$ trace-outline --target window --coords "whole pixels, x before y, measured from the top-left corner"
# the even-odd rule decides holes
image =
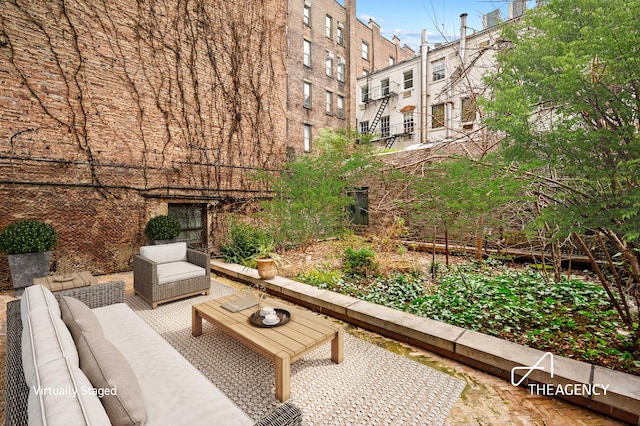
[[[408,112],[403,114],[404,133],[408,134],[412,134],[414,131],[414,121],[413,112]]]
[[[432,123],[431,127],[433,128],[437,128],[444,127],[444,104],[438,104],[432,106]]]
[[[304,40],[304,51],[303,64],[306,66],[310,67],[311,65],[311,42],[307,40]]]
[[[342,119],[345,117],[344,110],[344,97],[339,95],[338,95],[336,100],[337,116],[338,118]]]
[[[361,102],[368,102],[369,100],[369,88],[368,86],[364,86],[362,87],[361,88]]]
[[[345,81],[345,62],[344,58],[342,58],[338,57],[337,66],[337,77],[338,81],[343,82]]]
[[[304,6],[303,15],[303,23],[308,26],[310,26],[311,23],[310,18],[310,5],[305,4]]]
[[[365,42],[363,40],[362,45],[362,58],[366,60],[369,60],[369,45]]]
[[[347,191],[347,196],[353,197],[353,204],[349,205],[350,219],[354,225],[368,225],[368,212],[369,208],[368,201],[368,187],[363,187]]]
[[[360,130],[360,134],[367,134],[369,130],[369,121],[361,121],[359,124]]]
[[[380,85],[381,83],[381,94],[382,96],[386,96],[389,95],[390,91],[389,90],[389,79],[383,79],[385,80],[381,80]]]
[[[181,231],[177,238],[182,241],[187,241],[191,247],[202,247],[205,240],[206,231],[205,226],[206,222],[205,218],[206,210],[203,204],[176,204],[168,203],[168,214],[177,219],[181,226]]]
[[[382,137],[389,137],[390,135],[390,117],[388,116],[384,116],[386,117],[381,117],[380,122],[380,132]]]
[[[326,75],[330,77],[334,76],[333,75],[333,60],[334,56],[332,52],[327,52],[326,55],[325,63]]]
[[[304,82],[304,86],[303,90],[304,96],[304,107],[307,108],[311,108],[312,103],[311,102],[311,83],[307,82]]]
[[[326,18],[326,26],[325,33],[326,37],[330,39],[332,38],[333,28],[333,21],[331,16],[327,15]]]
[[[413,70],[410,70],[403,73],[404,86],[404,90],[413,88]]]
[[[338,22],[336,33],[337,43],[342,46],[344,45],[344,31],[343,24],[340,22]]]
[[[332,95],[333,95],[332,92],[328,91],[326,93],[326,113],[327,115],[331,115],[333,114]]]
[[[475,121],[476,115],[475,106],[475,102],[470,98],[463,98],[461,102],[461,122],[470,122]]]
[[[304,124],[303,126],[304,138],[304,152],[310,152],[311,150],[311,129],[312,131],[311,125]]]
[[[295,161],[296,157],[295,148],[291,146],[287,146],[289,147],[286,147],[286,162],[291,162]]]
[[[395,64],[395,59],[393,57],[389,57],[389,66],[391,66]]]
[[[444,62],[440,61],[438,62],[434,62],[432,65],[432,81],[437,81],[445,78],[445,69]]]

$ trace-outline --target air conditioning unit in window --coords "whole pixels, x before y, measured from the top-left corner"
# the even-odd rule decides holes
[[[326,54],[326,58],[332,60],[334,59],[334,54],[331,52],[327,52]]]
[[[311,7],[311,1],[309,0],[304,0],[304,6],[309,7]]]
[[[338,60],[338,65],[345,65],[346,63],[345,59],[341,57],[339,57]]]

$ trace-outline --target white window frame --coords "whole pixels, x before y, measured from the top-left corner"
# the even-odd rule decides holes
[[[311,42],[305,39],[303,42],[303,64],[308,67],[311,67],[312,62],[311,61],[311,51],[312,49]]]
[[[415,129],[415,124],[413,111],[411,111],[403,114],[403,123],[404,133],[411,134],[413,134]]]
[[[333,93],[330,91],[326,91],[325,105],[326,109],[325,111],[327,116],[328,115],[333,115]]]
[[[304,152],[311,152],[312,132],[312,126],[307,124],[303,124],[303,148]]]
[[[310,27],[311,25],[311,8],[309,5],[305,4],[304,6],[303,15],[303,22],[305,25]]]
[[[445,66],[444,61],[437,61],[432,63],[432,81],[437,81],[441,80],[445,78]]]
[[[389,137],[390,135],[390,116],[387,115],[380,118],[380,129],[381,137]]]
[[[370,94],[368,85],[364,85],[366,86],[361,86],[360,94],[361,96],[361,102],[365,103],[369,101],[370,99]]]
[[[369,130],[369,121],[367,120],[363,121],[360,121],[359,124],[359,130],[361,135],[367,134]]]
[[[403,86],[405,90],[414,88],[413,87],[413,70],[410,70],[403,72]],[[410,76],[410,78],[407,77]]]
[[[344,96],[338,95],[337,94],[336,103],[336,113],[338,118],[343,119],[345,118],[344,110],[344,106],[345,100]]]
[[[344,58],[338,57],[337,65],[336,68],[337,80],[341,82],[345,82],[345,62]]]
[[[312,105],[312,85],[310,82],[304,81],[303,84],[303,104],[304,108],[311,109]]]
[[[333,31],[333,19],[330,15],[326,15],[325,24],[325,35],[328,39],[332,39]]]
[[[369,61],[369,44],[364,41],[362,41],[362,59]]]

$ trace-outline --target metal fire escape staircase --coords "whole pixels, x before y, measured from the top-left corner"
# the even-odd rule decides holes
[[[371,134],[375,131],[388,104],[392,96],[397,96],[397,93],[395,91],[387,89],[385,94],[383,93],[382,97],[375,99],[371,99],[368,101],[380,100],[381,102],[375,115],[368,128],[367,134]],[[384,137],[379,140],[386,140],[385,149],[390,149],[398,137],[399,135],[395,134]]]
[[[369,126],[368,133],[369,134],[373,133],[373,132],[377,126],[389,102],[390,97],[390,93],[387,93],[382,99],[382,101],[372,121]]]

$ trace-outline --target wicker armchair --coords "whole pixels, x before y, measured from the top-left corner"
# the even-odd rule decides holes
[[[135,293],[145,299],[154,310],[158,304],[198,294],[210,294],[210,259],[209,254],[186,248],[186,242],[151,246],[143,246],[140,250],[140,255],[133,255],[134,287]],[[204,268],[204,275],[190,277],[189,272],[190,267],[194,269]],[[172,267],[177,273],[171,272]],[[193,268],[194,265],[200,268]]]

